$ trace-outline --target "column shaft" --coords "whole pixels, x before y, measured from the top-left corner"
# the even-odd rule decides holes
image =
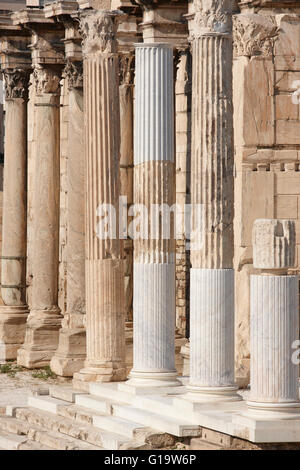
[[[124,289],[124,265],[123,244],[119,237],[119,206],[120,184],[119,166],[120,132],[118,75],[118,60],[115,37],[117,24],[115,13],[100,10],[85,16],[82,20],[84,35],[83,47],[84,57],[85,135],[86,187],[86,301],[87,353],[86,367],[74,376],[76,384],[84,388],[84,382],[95,381],[113,381],[124,380],[126,376],[125,361],[125,312]],[[104,236],[99,231],[102,218],[108,210],[108,229],[113,231]],[[102,41],[99,35],[100,31],[106,39]],[[93,28],[97,29],[96,40]]]
[[[59,96],[59,76],[50,69],[35,68],[36,99],[36,115],[37,142],[34,184],[34,229],[33,280],[32,303],[30,313],[28,318],[24,345],[18,352],[18,363],[29,368],[40,367],[49,364],[58,344],[59,329],[61,325],[61,316],[58,304],[59,225],[59,201],[60,179],[59,154],[59,124],[60,114],[59,107],[60,103]]]
[[[137,209],[141,204],[144,208],[142,225],[145,233],[135,236],[134,251],[134,361],[130,384],[156,386],[171,386],[180,384],[176,379],[175,360],[175,261],[174,216],[170,210],[175,201],[174,131],[173,60],[173,53],[171,45],[157,44],[141,44],[136,46],[135,126],[134,175],[134,201]],[[160,217],[155,211],[158,207],[161,211]]]
[[[81,64],[69,63],[64,70],[68,81],[69,93],[68,152],[67,169],[67,202],[66,213],[67,235],[67,295],[66,300],[67,306],[59,336],[59,343],[58,348],[51,361],[51,369],[57,374],[63,376],[71,376],[83,367],[86,356],[86,334],[84,325],[85,311],[85,239],[84,235],[85,229],[85,176],[84,147],[84,129],[82,124],[84,119],[83,110],[82,71]]]
[[[258,219],[254,222],[253,231],[253,263],[255,268],[262,269],[262,275],[251,275],[250,280],[250,321],[250,358],[251,390],[248,405],[248,414],[256,416],[266,416],[271,419],[280,417],[293,419],[296,412],[298,419],[300,411],[299,388],[299,368],[297,351],[299,342],[299,281],[298,276],[286,274],[289,267],[294,266],[295,256],[295,222],[291,220],[267,219]]]
[[[223,0],[217,3],[210,1],[201,6],[196,6],[192,36],[193,73],[192,112],[192,138],[191,185],[192,218],[191,255],[191,284],[190,289],[191,301],[190,324],[190,394],[195,400],[216,399],[236,399],[234,380],[234,288],[233,253],[233,118],[232,95],[232,44],[231,1]]]
[[[6,70],[4,76],[6,81],[5,124],[5,155],[3,195],[2,244],[1,280],[1,294],[3,303],[0,307],[0,360],[16,359],[18,349],[24,342],[26,318],[29,312],[26,302],[26,256],[27,238],[26,234],[27,220],[27,102],[29,73],[25,70]]]

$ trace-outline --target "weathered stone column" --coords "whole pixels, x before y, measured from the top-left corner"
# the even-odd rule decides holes
[[[28,318],[24,345],[18,352],[18,364],[31,368],[45,366],[49,363],[58,345],[59,330],[62,318],[58,304],[58,270],[59,228],[59,192],[60,188],[59,153],[59,123],[60,115],[59,108],[60,74],[49,67],[36,66],[34,70],[34,85],[36,89],[36,132],[38,137],[37,142],[34,185],[34,242],[33,265],[33,282],[32,303]]]
[[[86,336],[84,324],[85,314],[85,239],[84,235],[85,229],[85,165],[84,158],[83,95],[83,82],[82,63],[68,62],[64,72],[68,82],[69,94],[68,154],[67,167],[67,206],[66,210],[67,238],[67,308],[62,323],[62,327],[59,333],[59,345],[51,361],[51,369],[57,374],[63,376],[71,376],[83,367],[86,354]]]
[[[135,123],[134,164],[134,199],[136,211],[140,213],[141,234],[135,233],[134,252],[134,298],[133,302],[134,320],[134,361],[128,385],[140,386],[173,386],[180,385],[176,378],[175,361],[175,261],[174,218],[169,215],[169,210],[175,201],[174,129],[173,61],[173,49],[171,45],[155,43],[151,44],[136,44]],[[158,207],[162,210],[159,218],[155,212]]]
[[[192,214],[191,274],[190,293],[191,298],[190,325],[190,372],[189,397],[196,401],[209,400],[236,399],[234,380],[234,280],[233,257],[233,136],[232,77],[232,0],[194,1],[195,12],[192,18],[193,87],[192,94],[192,123],[191,192]]]
[[[124,291],[124,266],[123,243],[119,236],[119,203],[120,187],[119,164],[120,138],[118,63],[116,36],[118,12],[100,10],[81,16],[81,27],[83,38],[84,69],[85,123],[86,196],[86,296],[87,360],[84,369],[74,375],[74,385],[86,388],[85,382],[96,381],[117,381],[126,379],[125,358],[125,314]],[[109,227],[106,238],[100,228],[106,215]]]
[[[127,216],[129,209],[133,202],[133,106],[134,86],[133,82],[134,70],[134,51],[120,52],[119,69],[120,83],[119,87],[120,101],[120,189],[120,193],[124,200],[125,208],[123,204],[124,213]],[[124,280],[125,284],[125,309],[127,322],[132,322],[133,275],[133,241],[128,237],[124,244],[125,256],[125,276]]]
[[[17,351],[24,342],[26,320],[29,312],[26,300],[26,256],[27,238],[26,234],[27,222],[27,112],[29,69],[4,69],[5,89],[5,155],[3,201],[1,287],[1,294],[4,305],[0,305],[0,360],[15,359],[17,355]]]
[[[295,265],[295,222],[290,220],[262,219],[256,219],[253,228],[253,259],[254,267],[262,270],[260,275],[251,275],[251,327],[250,342],[251,360],[250,364],[251,382],[251,391],[248,406],[251,415],[266,416],[270,418],[287,417],[293,418],[295,413],[300,414],[299,385],[298,381],[299,373],[299,365],[293,359],[293,352],[297,358],[297,350],[299,346],[299,283],[298,276],[292,275],[287,275],[287,270]]]

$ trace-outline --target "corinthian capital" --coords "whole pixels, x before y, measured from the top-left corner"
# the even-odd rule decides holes
[[[55,71],[48,67],[36,66],[33,73],[34,82],[37,95],[41,95],[46,93],[55,94],[59,93],[60,85],[60,75]]]
[[[235,56],[247,56],[249,57],[257,55],[266,57],[268,56],[272,56],[274,43],[278,35],[278,28],[274,18],[255,14],[243,15],[245,14],[240,14],[233,17],[233,30],[234,50]]]
[[[68,87],[69,89],[78,88],[83,88],[83,66],[82,62],[74,62],[68,61],[63,73],[66,78],[67,78],[68,82]]]
[[[119,16],[123,14],[122,12],[117,10],[113,11],[107,10],[100,10],[94,11],[82,15],[80,21],[80,29],[83,41],[83,54],[85,55],[95,53],[100,51],[101,52],[113,53],[117,51],[116,32],[117,34],[118,22]]]
[[[28,100],[28,89],[29,79],[30,73],[28,69],[22,69],[17,68],[13,69],[7,69],[3,72],[5,83],[5,96],[7,100],[10,99],[23,98],[21,99]]]
[[[223,33],[230,33],[232,28],[232,22],[233,0],[194,0],[195,15],[194,20],[194,28],[193,35],[196,37],[204,34]]]

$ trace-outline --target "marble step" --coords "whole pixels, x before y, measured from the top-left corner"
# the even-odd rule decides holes
[[[142,425],[129,420],[118,417],[112,416],[101,416],[97,415],[99,416],[94,416],[93,421],[93,426],[104,429],[111,432],[130,437],[131,438],[135,438],[137,434],[141,435],[142,431],[150,430],[149,428]]]
[[[90,383],[89,388],[90,394],[97,397],[104,399],[114,400],[118,402],[126,403],[130,404],[135,397],[134,395],[124,391],[119,390],[119,383]]]
[[[77,395],[86,394],[86,392],[73,389],[73,387],[71,386],[56,386],[54,385],[49,387],[49,396],[53,398],[65,401],[71,403],[75,403],[75,399]]]
[[[0,447],[4,450],[18,450],[21,444],[25,443],[27,440],[27,436],[21,435],[15,435],[2,430],[0,432]]]
[[[197,424],[188,423],[187,421],[159,414],[134,407],[130,405],[126,406],[118,405],[113,405],[113,415],[127,420],[136,422],[141,424],[178,437],[195,436],[199,436],[201,432],[200,428]]]
[[[62,434],[105,449],[112,450],[116,450],[142,448],[149,448],[142,443],[133,441],[129,438],[94,427],[90,425],[86,425],[76,422],[75,420],[44,411],[30,407],[26,408],[20,408],[16,410],[16,418],[38,426],[45,430],[46,429],[56,431]]]
[[[107,399],[102,398],[92,395],[87,394],[83,394],[75,397],[75,404],[89,409],[109,415],[113,414],[112,413],[112,402]]]
[[[173,436],[153,429],[134,422],[113,416],[108,416],[94,410],[72,404],[67,407],[60,407],[58,411],[58,415],[67,417],[77,421],[78,422],[92,425],[97,428],[98,427],[103,430],[121,435],[131,439],[142,445],[147,443],[151,445],[153,449],[162,448],[173,446],[178,439]]]
[[[17,418],[11,417],[0,417],[0,433],[8,433],[11,439],[17,438],[16,439],[22,438],[22,447],[19,446],[18,449],[23,450],[28,449],[30,446],[27,441],[32,441],[36,443],[36,451],[40,446],[54,450],[104,450],[98,446],[92,445],[74,437],[70,438],[56,431],[46,429],[31,423],[25,422]],[[0,441],[0,446],[3,446]]]
[[[69,402],[57,399],[50,396],[45,395],[47,396],[41,395],[43,396],[36,395],[38,396],[29,396],[28,399],[28,406],[52,413],[57,413],[57,411],[60,406],[64,406],[69,405]]]

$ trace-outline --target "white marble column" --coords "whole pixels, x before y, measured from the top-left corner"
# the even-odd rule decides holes
[[[233,258],[233,120],[232,93],[232,1],[228,0],[207,0],[202,2],[194,1],[195,12],[191,20],[192,55],[193,61],[191,189],[192,217],[190,294],[190,382],[188,388],[188,397],[194,401],[239,399],[234,382],[234,281]]]
[[[87,357],[84,369],[74,375],[74,385],[86,389],[91,381],[118,381],[126,379],[125,356],[125,311],[124,288],[124,256],[123,243],[119,236],[120,156],[120,134],[118,60],[116,35],[119,12],[99,10],[87,13],[81,17],[81,30],[83,37],[84,76],[85,151],[86,173],[86,309],[87,345]],[[106,236],[99,228],[102,219],[106,213],[104,206],[109,207],[108,223],[110,228]]]
[[[67,235],[67,294],[66,298],[67,306],[59,336],[58,348],[51,361],[51,368],[58,376],[71,376],[83,367],[86,356],[86,333],[84,324],[85,318],[85,239],[84,235],[85,229],[85,171],[84,150],[83,79],[82,62],[68,62],[64,72],[68,84],[69,94],[68,152],[67,167],[67,202],[66,213]]]
[[[260,275],[251,275],[250,287],[251,297],[250,369],[251,381],[251,391],[248,403],[249,414],[271,418],[286,417],[294,418],[296,412],[299,419],[300,413],[299,388],[298,380],[299,372],[299,365],[293,359],[293,353],[297,353],[299,336],[299,280],[297,275],[287,275],[287,270],[294,266],[295,256],[295,223],[289,220],[259,219],[254,222],[253,233],[253,263],[255,268],[262,270]]]
[[[1,295],[3,303],[0,307],[0,360],[16,359],[18,348],[24,343],[26,321],[29,312],[26,300],[26,257],[27,237],[26,233],[27,221],[27,112],[29,69],[4,69],[5,89],[5,150],[3,198],[2,245],[1,268]]]
[[[175,359],[175,259],[174,220],[165,214],[160,218],[157,225],[158,231],[156,235],[151,229],[154,225],[155,216],[151,211],[151,205],[166,205],[169,209],[175,202],[174,132],[173,55],[172,46],[158,43],[152,44],[136,44],[135,122],[134,161],[134,205],[143,205],[149,217],[143,214],[141,225],[146,231],[139,238],[135,235],[134,250],[134,297],[133,304],[134,326],[134,357],[133,368],[130,374],[129,386],[175,386],[181,384],[176,380]],[[164,229],[170,229],[170,235],[164,239]]]
[[[34,85],[36,89],[35,108],[37,142],[34,183],[34,222],[33,283],[32,302],[26,328],[25,342],[18,352],[18,364],[30,368],[40,367],[48,365],[57,347],[62,317],[58,305],[58,275],[59,253],[59,202],[60,180],[59,158],[60,74],[54,69],[47,67],[36,66],[34,70]]]

